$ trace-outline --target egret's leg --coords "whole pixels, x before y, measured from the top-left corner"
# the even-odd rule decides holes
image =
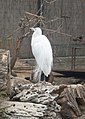
[[[46,84],[46,76],[44,74],[44,78],[43,83]]]
[[[39,80],[39,84],[41,81],[41,72],[39,72],[38,74]]]
[[[44,83],[45,81],[45,74],[44,76]]]

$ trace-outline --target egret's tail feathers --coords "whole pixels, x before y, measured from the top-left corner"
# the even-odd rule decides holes
[[[34,71],[34,80],[39,81],[41,81],[41,73],[42,73],[41,69],[37,66]]]
[[[51,72],[51,66],[47,67],[49,66],[45,66],[45,68],[43,68],[43,72],[47,78],[50,74]]]

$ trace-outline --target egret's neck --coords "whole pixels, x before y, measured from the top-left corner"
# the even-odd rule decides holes
[[[42,31],[40,29],[39,31],[35,31],[32,36],[32,38],[35,38],[39,36],[40,35],[42,35]]]

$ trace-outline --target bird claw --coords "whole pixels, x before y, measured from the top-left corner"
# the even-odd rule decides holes
[[[42,84],[45,85],[46,83],[45,79],[43,82],[42,80]]]

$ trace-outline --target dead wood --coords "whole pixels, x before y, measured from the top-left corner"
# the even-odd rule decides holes
[[[2,107],[8,105],[12,106],[11,107],[6,109],[6,115],[11,115],[11,117],[17,116],[22,117],[20,116],[27,117],[28,117],[28,119],[32,117],[32,118],[35,117],[35,119],[37,118],[41,118],[44,119],[49,117],[50,119],[50,117],[54,119],[57,117],[55,116],[59,116],[59,115],[58,111],[59,112],[61,108],[61,106],[59,106],[55,100],[57,97],[58,99],[58,94],[53,95],[54,90],[59,90],[59,86],[54,86],[50,83],[43,83],[41,82],[36,84],[30,83],[26,81],[25,83],[25,80],[23,84],[23,81],[21,84],[20,82],[14,83],[15,85],[12,91],[12,92],[15,91],[15,95],[13,96],[12,96],[11,100],[17,100],[21,102],[11,102],[13,101],[4,102],[4,106],[2,103]],[[50,115],[49,113],[50,110]],[[61,119],[60,117],[59,119]],[[16,78],[17,80],[17,77]]]
[[[18,118],[18,116],[22,117],[20,116],[25,117],[31,117],[29,118],[33,117],[31,118],[35,117],[35,118],[44,116],[44,113],[46,109],[47,111],[47,106],[45,105],[40,104],[28,103],[24,102],[26,103],[22,102],[16,102],[8,101],[4,101],[4,102],[0,104],[1,108],[5,108],[5,112],[7,115],[11,115],[11,117],[14,116],[12,117],[17,116]]]
[[[14,88],[12,88],[12,92],[15,92],[15,94],[16,95],[12,96],[11,100],[16,100],[24,102],[29,102],[39,104],[43,104],[48,105],[50,104],[51,106],[54,105],[54,106],[56,109],[57,112],[58,108],[61,108],[56,104],[55,100],[58,96],[58,94],[53,95],[52,92],[55,90],[59,90],[59,86],[53,86],[52,84],[48,83],[43,84],[43,82],[37,83],[38,84],[28,83],[27,82],[23,84],[17,83],[16,85],[16,82]],[[55,101],[55,106],[54,104],[51,103],[54,103]],[[17,80],[17,77],[16,78]]]
[[[63,114],[66,119],[72,118],[73,119],[74,117],[78,117],[78,116],[82,115],[80,105],[85,105],[85,87],[83,85],[79,84],[75,85],[68,85],[67,88],[63,89],[65,90],[60,94],[58,101],[57,99],[57,103],[61,105],[61,114],[63,117]],[[68,118],[67,117],[68,115]]]
[[[10,51],[8,51],[10,50],[0,49],[0,90],[4,90],[7,89],[8,94],[10,91],[10,71],[11,73],[10,68]]]
[[[13,69],[16,61],[19,54],[20,49],[22,44],[23,39],[29,35],[31,33],[29,32],[25,33],[25,28],[30,25],[31,22],[33,25],[33,21],[35,23],[36,22],[35,26],[39,21],[38,19],[43,19],[43,17],[42,16],[38,16],[38,15],[27,12],[25,13],[27,20],[29,15],[30,16],[37,18],[35,20],[31,20],[31,17],[29,22],[29,19],[28,22],[30,23],[26,24],[24,21],[26,20],[22,19],[21,20],[19,23],[20,29],[19,29],[21,32],[21,36],[18,37],[16,41],[16,45],[13,56],[12,55],[11,66],[11,71]]]
[[[19,54],[20,49],[22,44],[23,38],[24,37],[19,37],[18,39],[17,37],[16,47],[13,55],[11,61],[11,70],[12,70],[14,66],[16,61]],[[25,32],[25,25],[24,23],[22,28],[21,26],[21,30],[22,36],[23,36]]]
[[[21,111],[17,109],[14,113],[14,110],[13,111],[14,115],[13,113],[12,116],[14,116],[15,113],[16,116],[21,115],[22,117],[21,113],[22,113],[24,117],[28,116],[28,119],[30,118],[32,117],[32,118],[36,117],[35,118],[49,119],[49,117],[52,117],[54,119],[58,116],[59,112],[58,114],[59,111],[63,119],[73,119],[82,115],[82,110],[81,105],[85,105],[85,88],[84,86],[80,84],[74,85],[62,85],[56,86],[58,85],[52,85],[51,83],[45,82],[47,83],[41,82],[35,84],[31,82],[20,77],[11,77],[12,82],[11,87],[12,85],[11,92],[11,96],[10,100],[13,101],[20,101],[20,103],[29,102],[27,103],[38,104],[45,105],[47,109],[45,111],[43,114],[43,116],[39,116],[37,117],[33,115],[33,116],[30,117],[27,113],[27,110],[21,110]],[[30,112],[29,108],[28,107],[28,112]],[[9,114],[11,113],[9,110]],[[58,118],[61,119],[61,117]],[[19,111],[19,115],[18,113]]]
[[[25,12],[25,15],[31,17],[35,18],[33,17],[40,19],[45,19],[43,18],[45,17],[34,14],[27,12]]]

